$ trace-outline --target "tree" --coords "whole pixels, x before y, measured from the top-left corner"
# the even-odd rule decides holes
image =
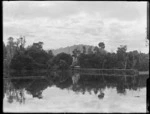
[[[96,46],[94,49],[95,54],[101,54],[99,53],[104,54],[106,53],[104,49],[105,49],[105,44],[102,42],[101,41],[98,45],[99,47]]]
[[[86,54],[86,47],[85,46],[81,47],[83,48],[83,54]]]
[[[127,46],[125,45],[120,45],[122,46],[118,47],[117,53],[118,63],[119,68],[125,68],[126,70],[128,56],[126,52],[127,48]]]
[[[12,59],[16,52],[16,49],[14,39],[13,37],[9,37],[8,40],[6,48],[7,53],[6,58],[6,65],[9,70],[9,68],[10,64]]]
[[[92,47],[91,45],[88,49],[88,54],[93,54]]]
[[[50,59],[49,59],[47,63],[47,65],[48,69],[54,68],[52,67],[55,65],[54,62],[54,57]]]
[[[47,65],[46,64],[49,59],[50,59],[48,53],[41,49],[42,48],[36,47],[35,46],[33,43],[33,47],[32,45],[29,49],[28,47],[28,51],[27,49],[25,53],[31,57],[37,62],[35,63],[43,64]]]
[[[51,59],[54,55],[52,51],[53,50],[48,50],[48,54]]]
[[[130,68],[135,68],[136,64],[138,61],[138,51],[136,50],[132,52],[132,67]]]
[[[35,65],[33,64],[35,64],[33,58],[30,57],[30,56],[23,54],[18,54],[20,55],[16,54],[13,58],[10,65],[10,68],[18,71],[25,70],[34,70]]]
[[[127,49],[127,46],[125,45],[120,45],[120,47],[118,47],[117,53],[123,53],[121,52],[126,53]]]
[[[73,52],[72,50],[73,56],[78,57],[81,53],[81,51],[76,48],[75,50],[74,48]]]
[[[98,45],[101,49],[105,49],[105,44],[102,42],[101,41]]]
[[[118,63],[117,58],[117,57],[115,53],[107,53],[106,57],[104,58],[106,59],[105,68],[110,69],[108,68],[112,69],[117,67],[117,61]]]
[[[95,54],[98,54],[99,53],[99,49],[96,45],[94,49],[95,50],[93,50]]]
[[[126,54],[128,54],[127,67],[128,69],[132,69],[136,68],[136,67],[138,63],[138,55],[139,55],[136,49],[135,51],[131,51]]]
[[[25,47],[25,37],[21,37],[17,39],[17,42],[16,40],[15,42],[13,37],[9,37],[8,40],[6,48],[7,52],[6,57],[6,65],[9,69],[9,67],[11,63],[11,61],[16,54],[23,54],[25,50],[24,45]]]
[[[29,65],[33,66],[32,68],[33,70],[36,69],[46,68],[47,61],[49,60],[49,56],[47,52],[45,52],[42,48],[43,43],[41,42],[35,43],[34,42],[32,46],[28,46],[25,50],[24,46],[25,44],[25,39],[22,38],[18,39],[16,45],[17,43],[18,49],[18,53],[15,54],[15,58],[13,59],[16,59],[18,61],[22,61],[22,66],[21,63],[19,63],[15,66],[20,65],[23,67],[23,65],[26,66],[28,65],[25,63],[29,63],[26,61],[30,61],[31,64]],[[28,67],[27,67],[24,69],[32,69]],[[14,65],[11,66],[14,67]],[[14,64],[16,63],[11,63]]]
[[[17,43],[19,47],[20,47],[20,50],[24,49],[25,44],[26,42],[25,37],[23,37],[21,36],[18,40],[17,38]],[[21,46],[19,46],[19,45],[20,45]]]
[[[76,48],[76,49],[73,50],[73,56],[72,54],[73,59],[71,67],[72,66],[80,65],[79,64],[79,60],[78,60],[81,54],[81,51]]]
[[[149,69],[149,54],[145,54],[140,52],[138,55],[138,60],[136,66],[135,65],[136,69],[137,69],[141,71],[148,71]]]
[[[69,66],[66,61],[61,59],[59,62],[59,69],[63,70],[68,68]]]
[[[21,53],[23,54],[25,50],[25,44],[26,42],[25,37],[20,36],[22,37],[18,38],[16,42],[14,42],[14,44],[16,48],[16,52]]]
[[[43,44],[45,43],[41,42],[37,42],[39,43],[33,43],[32,48],[39,50],[42,50],[43,48]]]
[[[49,61],[49,67],[52,68],[57,67],[55,68],[62,69],[66,69],[70,67],[68,66],[70,66],[72,62],[72,58],[71,55],[65,53],[61,53],[59,54],[58,54],[50,60]]]
[[[59,53],[61,54],[57,54],[55,58],[56,64],[58,61],[58,64],[60,60],[62,60],[67,61],[65,62],[69,65],[71,65],[72,61],[72,59],[71,55],[64,53]]]

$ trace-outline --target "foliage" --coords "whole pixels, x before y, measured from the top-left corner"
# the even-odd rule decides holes
[[[43,42],[40,42],[34,43],[26,48],[24,47],[26,42],[24,37],[19,37],[16,41],[11,37],[9,37],[7,45],[5,46],[4,42],[3,45],[3,54],[4,52],[3,58],[5,58],[5,61],[4,66],[8,66],[13,69],[18,70],[29,70],[50,69],[54,68],[55,69],[59,69],[63,70],[68,69],[71,65],[73,60],[73,56],[76,58],[79,64],[82,68],[89,68],[112,69],[116,68],[123,69],[136,69],[144,71],[149,69],[149,56],[148,54],[140,53],[136,50],[128,52],[127,51],[127,47],[126,45],[122,45],[118,48],[116,53],[112,53],[108,52],[105,51],[105,46],[104,42],[99,42],[97,47],[96,45],[93,51],[92,48],[93,47],[89,47],[86,54],[86,47],[82,46],[83,50],[82,54],[81,51],[77,49],[77,48],[73,50],[73,55],[72,56],[69,54],[64,53],[60,53],[55,56],[53,55],[52,50],[45,51],[43,48]]]
[[[91,45],[88,49],[88,54],[92,54],[93,53],[92,48],[92,47]]]
[[[126,49],[127,51],[127,46],[125,45],[120,45],[122,46],[118,47],[117,53],[117,57],[118,63],[119,68],[124,69],[122,68],[126,68],[127,56]]]
[[[26,55],[28,55],[33,58],[36,62],[42,64],[46,64],[49,59],[49,57],[48,53],[47,53],[43,50],[39,49],[41,48],[35,48],[33,45],[30,49],[29,47],[26,52],[25,51]]]
[[[123,69],[137,69],[141,71],[142,70],[148,70],[149,66],[149,58],[148,54],[140,53],[139,52],[135,50],[135,51],[126,52],[127,50],[127,46],[125,45],[120,45],[122,46],[118,47],[117,53],[113,53],[107,52],[103,53],[100,51],[102,51],[100,47],[100,49],[96,46],[93,51],[87,54],[80,54],[79,58],[80,66],[84,68],[98,68],[103,69],[101,68],[112,69],[116,69],[114,68]]]
[[[76,49],[73,50],[73,56],[78,57],[81,53],[81,51],[76,48]]]
[[[22,42],[22,38],[20,41],[21,45],[19,47],[17,51],[13,57],[12,62],[11,60],[11,65],[10,65],[12,69],[19,70],[31,70],[46,69],[47,67],[47,63],[50,58],[52,58],[53,55],[49,50],[48,54],[45,50],[44,52],[42,45],[43,45],[43,42],[33,43],[33,45],[32,46],[28,46],[25,50],[24,48],[24,44],[22,43],[26,41],[24,39]]]
[[[105,44],[102,42],[101,42],[97,45],[102,49],[106,48],[105,47]]]
[[[17,54],[19,55],[16,54],[13,58],[11,62],[10,68],[11,67],[13,69],[21,71],[19,70],[26,70],[24,69],[29,70],[34,70],[32,69],[36,66],[34,66],[34,62],[32,58],[30,56],[23,54]]]
[[[62,53],[58,54],[50,60],[49,59],[48,64],[49,68],[63,69],[68,69],[72,62],[72,58],[71,55],[65,53]]]
[[[85,46],[81,47],[83,48],[83,54],[87,53],[86,52],[86,47]]]

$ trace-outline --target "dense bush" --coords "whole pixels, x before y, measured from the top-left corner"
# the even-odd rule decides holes
[[[67,69],[72,65],[73,59],[71,55],[69,54],[63,53],[59,53],[55,57],[50,49],[48,52],[43,49],[43,42],[33,43],[33,45],[29,46],[26,48],[24,47],[25,43],[25,39],[22,38],[18,39],[15,43],[12,37],[11,38],[10,36],[7,47],[3,42],[3,50],[4,54],[3,58],[4,63],[4,67],[9,68],[11,68],[17,70],[30,70],[51,69],[51,68],[58,69]],[[83,52],[79,51],[81,50],[76,49],[72,52],[73,56],[78,59],[78,66],[79,64],[81,68],[89,68],[110,69],[116,69],[114,68],[123,69],[137,69],[141,71],[148,70],[149,70],[149,56],[148,54],[140,53],[139,52],[135,50],[135,51],[126,52],[127,50],[127,46],[119,46],[116,53],[111,53],[106,51],[105,48],[105,44],[101,41],[93,50],[89,49],[87,50],[91,50],[86,53],[86,49],[87,48],[83,47]]]
[[[62,53],[58,54],[50,60],[49,59],[48,64],[49,68],[53,68],[62,69],[68,69],[69,67],[72,63],[72,59],[71,55],[65,53]]]

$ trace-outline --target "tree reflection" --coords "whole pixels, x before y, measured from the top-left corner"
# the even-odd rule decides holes
[[[145,85],[146,81],[145,79],[145,81],[141,81],[141,82],[138,80],[142,77],[139,76],[135,77],[126,77],[126,78],[123,76],[118,77],[116,76],[110,77],[112,76],[101,77],[103,76],[91,76],[85,75],[87,76],[81,75],[79,80],[78,83],[75,84],[71,83],[70,84],[69,81],[72,81],[72,79],[65,83],[58,84],[58,83],[56,84],[58,88],[59,87],[64,89],[64,87],[69,88],[71,87],[69,86],[73,86],[70,88],[75,92],[82,92],[80,93],[85,94],[85,92],[89,92],[87,93],[92,94],[92,91],[96,96],[97,94],[99,99],[103,99],[105,94],[103,91],[106,87],[109,88],[116,88],[117,93],[119,94],[126,95],[126,91],[127,89],[132,90],[136,90],[143,85]],[[139,81],[140,82],[140,86],[139,83]]]
[[[100,91],[100,94],[98,96],[99,99],[103,99],[105,94],[102,92],[104,91]]]
[[[6,92],[6,96],[9,103],[12,103],[14,100],[20,103],[25,103],[25,96],[24,92],[25,92],[23,88],[22,89],[20,88],[21,89],[16,89],[12,83],[11,81],[7,81],[7,87],[5,88],[7,88],[5,92]]]
[[[15,101],[19,102],[20,103],[25,103],[25,92],[28,92],[26,93],[33,95],[31,96],[36,97],[40,99],[42,98],[42,94],[43,90],[45,90],[47,87],[52,85],[52,83],[49,83],[49,81],[45,79],[39,79],[41,78],[34,79],[30,78],[32,79],[28,78],[30,79],[14,79],[4,80],[4,92],[6,93],[4,93],[6,96],[9,103],[11,103]]]
[[[37,79],[29,86],[31,87],[26,88],[27,92],[29,93],[34,97],[40,98],[41,99],[42,98],[42,94],[43,90],[45,90],[49,85],[48,81],[44,79]]]
[[[46,78],[44,79],[39,78],[35,79],[19,79],[13,80],[15,79],[4,80],[4,92],[3,97],[6,96],[9,103],[14,103],[12,102],[16,101],[20,103],[25,103],[25,92],[32,95],[34,97],[41,99],[43,98],[42,93],[47,87],[52,87],[50,86],[54,85],[59,88],[64,89],[68,89],[73,91],[76,93],[80,93],[84,94],[87,92],[90,94],[94,94],[96,95],[98,99],[103,99],[105,95],[105,94],[104,90],[107,88],[116,88],[117,93],[120,94],[125,95],[127,89],[131,90],[136,90],[139,88],[145,87],[146,85],[146,78],[147,80],[148,76],[138,76],[134,78],[132,77],[125,77],[127,78],[121,77],[114,77],[116,76],[110,77],[94,76],[81,75],[79,81],[75,84],[72,83],[72,78],[71,80],[70,72],[67,71],[62,73],[62,71],[55,71],[57,74],[57,76],[50,74],[42,74],[46,76]],[[28,74],[31,75],[35,75],[32,73]],[[18,76],[22,74],[17,75],[16,73],[16,76]],[[12,75],[15,76],[15,74]]]

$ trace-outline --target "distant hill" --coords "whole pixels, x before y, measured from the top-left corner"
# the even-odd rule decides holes
[[[88,51],[89,47],[92,47],[92,51],[94,48],[94,46],[86,45],[80,44],[78,45],[68,46],[63,48],[55,49],[52,50],[53,54],[56,55],[63,52],[69,54],[71,54],[72,56],[72,51],[77,48],[79,50],[82,52],[83,52],[83,46],[87,47],[86,48],[86,54]]]

